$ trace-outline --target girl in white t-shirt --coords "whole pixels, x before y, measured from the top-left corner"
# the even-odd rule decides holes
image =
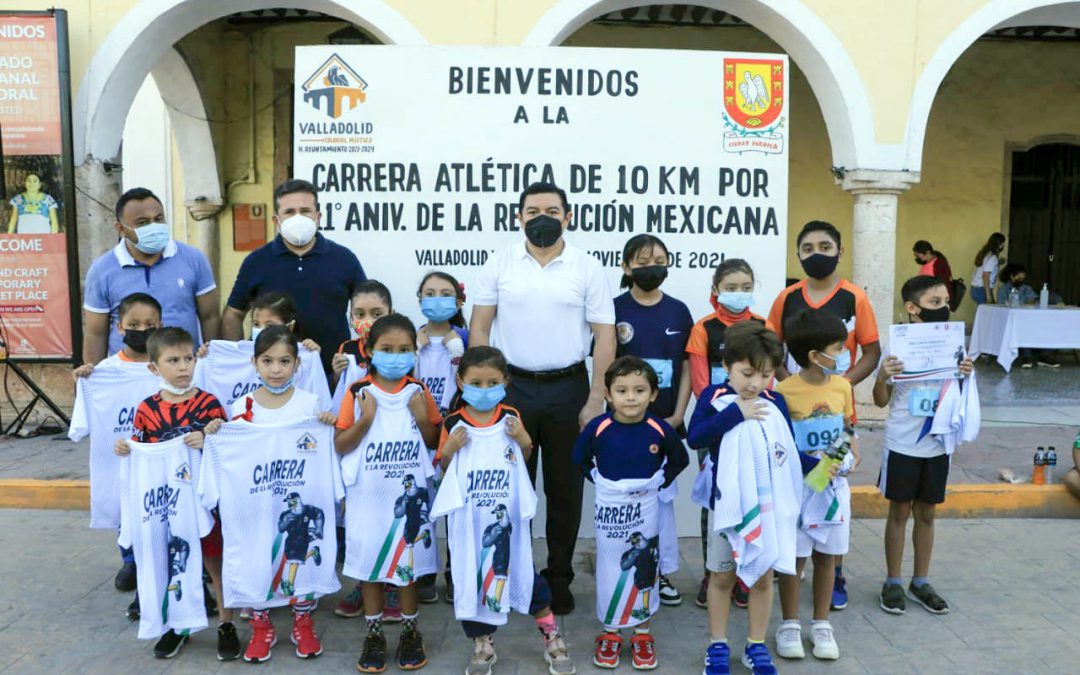
[[[978,252],[974,261],[976,267],[971,286],[971,295],[976,304],[995,304],[994,288],[996,284],[1000,261],[999,255],[1003,249],[1006,239],[1004,235],[996,232],[992,234]]]
[[[299,366],[299,343],[288,325],[269,325],[259,332],[255,340],[253,362],[261,386],[251,393],[235,400],[231,405],[230,417],[258,424],[281,423],[313,416],[323,423],[332,426],[336,424],[336,413],[319,410],[318,396],[310,392],[299,389],[293,385]],[[321,644],[313,629],[313,623],[310,614],[315,605],[315,600],[298,602],[293,606],[294,618],[291,639],[296,646],[296,655],[301,658],[308,658],[322,654]],[[276,634],[267,609],[253,608],[251,622],[252,636],[243,659],[254,664],[270,659],[270,649],[276,641]]]
[[[416,377],[427,386],[440,409],[441,414],[445,415],[457,391],[456,378],[458,364],[467,346],[468,332],[462,310],[465,300],[464,289],[453,276],[441,271],[431,271],[424,277],[417,292],[421,310],[428,322],[418,330],[417,341],[419,349],[417,358]]]

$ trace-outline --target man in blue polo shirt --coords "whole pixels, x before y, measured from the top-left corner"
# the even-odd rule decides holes
[[[147,188],[133,188],[122,195],[116,203],[116,230],[120,238],[116,246],[93,263],[86,277],[83,313],[85,325],[82,356],[84,363],[93,365],[122,348],[122,337],[116,327],[118,321],[117,310],[122,299],[135,292],[147,293],[155,298],[163,308],[162,325],[182,327],[197,339],[208,340],[218,338],[220,329],[219,294],[209,262],[201,251],[172,239],[161,201]]]
[[[331,372],[331,360],[339,345],[350,338],[347,321],[349,304],[354,290],[366,277],[360,262],[350,250],[323,237],[317,230],[321,215],[315,186],[306,180],[293,179],[282,183],[274,191],[275,213],[273,219],[278,234],[272,241],[249,254],[242,263],[224,312],[223,333],[225,340],[243,340],[243,321],[251,302],[267,291],[280,291],[290,295],[297,307],[297,327],[304,337],[312,339],[320,345],[322,362],[327,373]]]

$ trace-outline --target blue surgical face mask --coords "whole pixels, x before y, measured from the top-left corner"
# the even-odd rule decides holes
[[[829,375],[844,375],[851,367],[851,360],[850,351],[845,348],[842,352],[832,358],[835,363],[833,368],[829,368],[822,366],[823,371]]]
[[[438,297],[422,297],[420,304],[421,312],[429,321],[438,322],[447,321],[458,313],[457,298],[452,296]]]
[[[137,228],[128,228],[135,232],[138,240],[134,245],[137,250],[148,255],[154,255],[162,252],[168,243],[171,237],[169,225],[163,222],[153,222],[141,226]]]
[[[506,393],[506,388],[504,384],[500,384],[490,387],[481,387],[464,384],[461,390],[461,396],[470,406],[481,412],[487,412],[494,409],[505,397]]]
[[[730,291],[717,294],[717,302],[729,310],[734,313],[739,313],[750,307],[753,303],[753,296],[751,292],[738,292]]]
[[[295,378],[295,371],[294,374],[282,385],[278,387],[274,387],[268,384],[261,376],[257,374],[257,377],[261,385],[271,393],[277,395],[282,394],[289,390],[293,385]]]
[[[253,341],[257,340],[258,336],[265,329],[262,327],[254,327],[253,325],[251,332],[251,340]]]
[[[371,358],[371,364],[379,375],[390,380],[397,380],[411,373],[416,363],[416,356],[414,352],[394,353],[375,351]]]

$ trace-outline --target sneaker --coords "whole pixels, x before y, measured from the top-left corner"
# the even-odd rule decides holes
[[[232,622],[222,622],[218,627],[217,657],[219,661],[230,661],[238,659],[241,654],[241,648],[239,638],[235,626]]]
[[[387,585],[383,613],[383,623],[399,623],[402,621],[400,604],[397,587],[392,585]]]
[[[318,656],[322,653],[321,643],[313,628],[313,620],[309,612],[294,614],[293,626],[290,637],[291,641],[296,646],[295,655],[300,658],[312,658]]]
[[[400,637],[397,653],[398,666],[403,670],[413,670],[421,668],[427,664],[427,658],[424,649],[422,636],[416,628],[403,630]]]
[[[438,576],[433,574],[431,575],[426,575],[418,580],[417,586],[419,602],[423,604],[431,604],[437,602],[439,598],[438,593],[435,587],[435,582]]]
[[[487,635],[473,639],[474,645],[474,652],[466,671],[466,675],[491,675],[493,666],[497,661],[497,656],[494,650],[492,635]]]
[[[386,655],[387,643],[385,635],[380,631],[369,631],[364,641],[362,652],[357,664],[357,671],[364,673],[380,673],[386,670]]]
[[[338,603],[333,611],[335,615],[346,618],[354,618],[358,616],[362,616],[364,613],[362,594],[360,587],[354,587],[345,598]]]
[[[447,573],[446,578],[446,586],[445,599],[447,603],[452,605],[454,602],[454,586],[452,578]]]
[[[748,607],[749,597],[749,588],[745,585],[741,579],[736,579],[736,583],[732,590],[732,600],[735,606],[741,609],[744,609]]]
[[[188,639],[188,635],[181,635],[170,629],[170,630],[163,634],[152,650],[155,658],[164,659],[170,659],[176,656]]]
[[[134,600],[129,605],[126,610],[126,616],[131,621],[138,621],[141,617],[141,612],[138,594],[136,593]]]
[[[703,675],[730,675],[730,650],[728,644],[723,642],[714,642],[709,645],[706,654]]]
[[[121,592],[128,592],[136,590],[137,584],[137,570],[134,562],[125,562],[115,575],[114,580],[114,584],[116,589]]]
[[[834,579],[834,587],[830,606],[833,611],[837,611],[842,610],[848,606],[848,595],[846,589],[846,578],[841,574],[837,574]]]
[[[652,670],[656,668],[658,664],[654,639],[650,634],[644,633],[636,633],[631,639],[632,667],[637,670]]]
[[[243,656],[244,661],[251,663],[261,663],[267,661],[271,658],[271,649],[276,643],[276,633],[269,617],[261,618],[254,616],[251,621],[252,635]]]
[[[929,583],[926,583],[921,586],[917,587],[912,584],[908,588],[908,596],[919,603],[928,611],[934,614],[944,614],[949,612],[950,608],[948,604],[941,596],[937,594]]]
[[[707,608],[707,599],[708,575],[705,575],[702,580],[695,601],[696,605],[701,608]]]
[[[778,656],[787,659],[801,659],[805,657],[805,653],[801,633],[801,623],[797,620],[788,620],[781,622],[776,631],[775,639]]]
[[[898,584],[885,583],[882,588],[879,602],[881,609],[888,613],[898,615],[902,615],[906,613],[906,601],[904,591],[902,586]]]
[[[661,604],[671,606],[681,605],[682,599],[681,595],[666,575],[659,575],[659,596]]]
[[[1024,360],[1021,364],[1021,368],[1024,369],[1030,369],[1034,367],[1034,362],[1030,360]]]
[[[254,617],[254,612],[253,608],[249,607],[245,607],[240,610],[239,615],[241,619],[250,621]]]
[[[840,655],[838,646],[836,642],[831,624],[827,621],[812,622],[811,629],[811,641],[813,645],[813,656],[818,659],[829,660],[834,660],[838,659]]]
[[[620,655],[622,643],[622,638],[618,633],[606,632],[595,638],[596,648],[593,660],[594,665],[600,668],[613,669],[618,667],[620,660]]]
[[[576,668],[569,656],[567,647],[561,633],[555,632],[549,636],[545,636],[545,652],[544,657],[547,664],[550,675],[574,675],[576,672]]]
[[[751,670],[754,675],[777,675],[778,671],[773,663],[771,656],[767,647],[764,643],[748,643],[744,651],[742,662],[745,667]]]
[[[1056,362],[1050,362],[1041,360],[1037,360],[1037,367],[1042,367],[1055,369],[1060,367],[1060,364]]]

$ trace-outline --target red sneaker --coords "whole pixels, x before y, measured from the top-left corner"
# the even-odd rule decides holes
[[[295,613],[291,637],[291,642],[296,645],[295,655],[300,658],[310,658],[318,656],[322,653],[321,643],[313,628],[313,622],[310,612]]]
[[[742,609],[746,609],[748,607],[749,597],[749,588],[743,583],[741,579],[736,579],[736,584],[732,590],[732,600],[735,606]]]
[[[399,623],[402,621],[400,604],[397,587],[390,584],[386,584],[385,599],[383,613],[383,623]]]
[[[252,630],[252,636],[243,656],[245,661],[251,663],[259,663],[267,661],[271,658],[271,649],[276,643],[276,633],[268,615],[264,613],[255,613],[250,623]]]
[[[613,669],[619,665],[622,642],[622,638],[618,633],[606,632],[595,638],[596,645],[596,649],[593,660],[594,665],[600,668]]]
[[[347,618],[353,618],[364,614],[362,594],[358,585],[341,601],[337,605],[334,610],[335,615]]]
[[[632,665],[634,669],[641,670],[652,670],[656,668],[658,664],[655,648],[655,642],[651,634],[637,633],[631,639]]]

